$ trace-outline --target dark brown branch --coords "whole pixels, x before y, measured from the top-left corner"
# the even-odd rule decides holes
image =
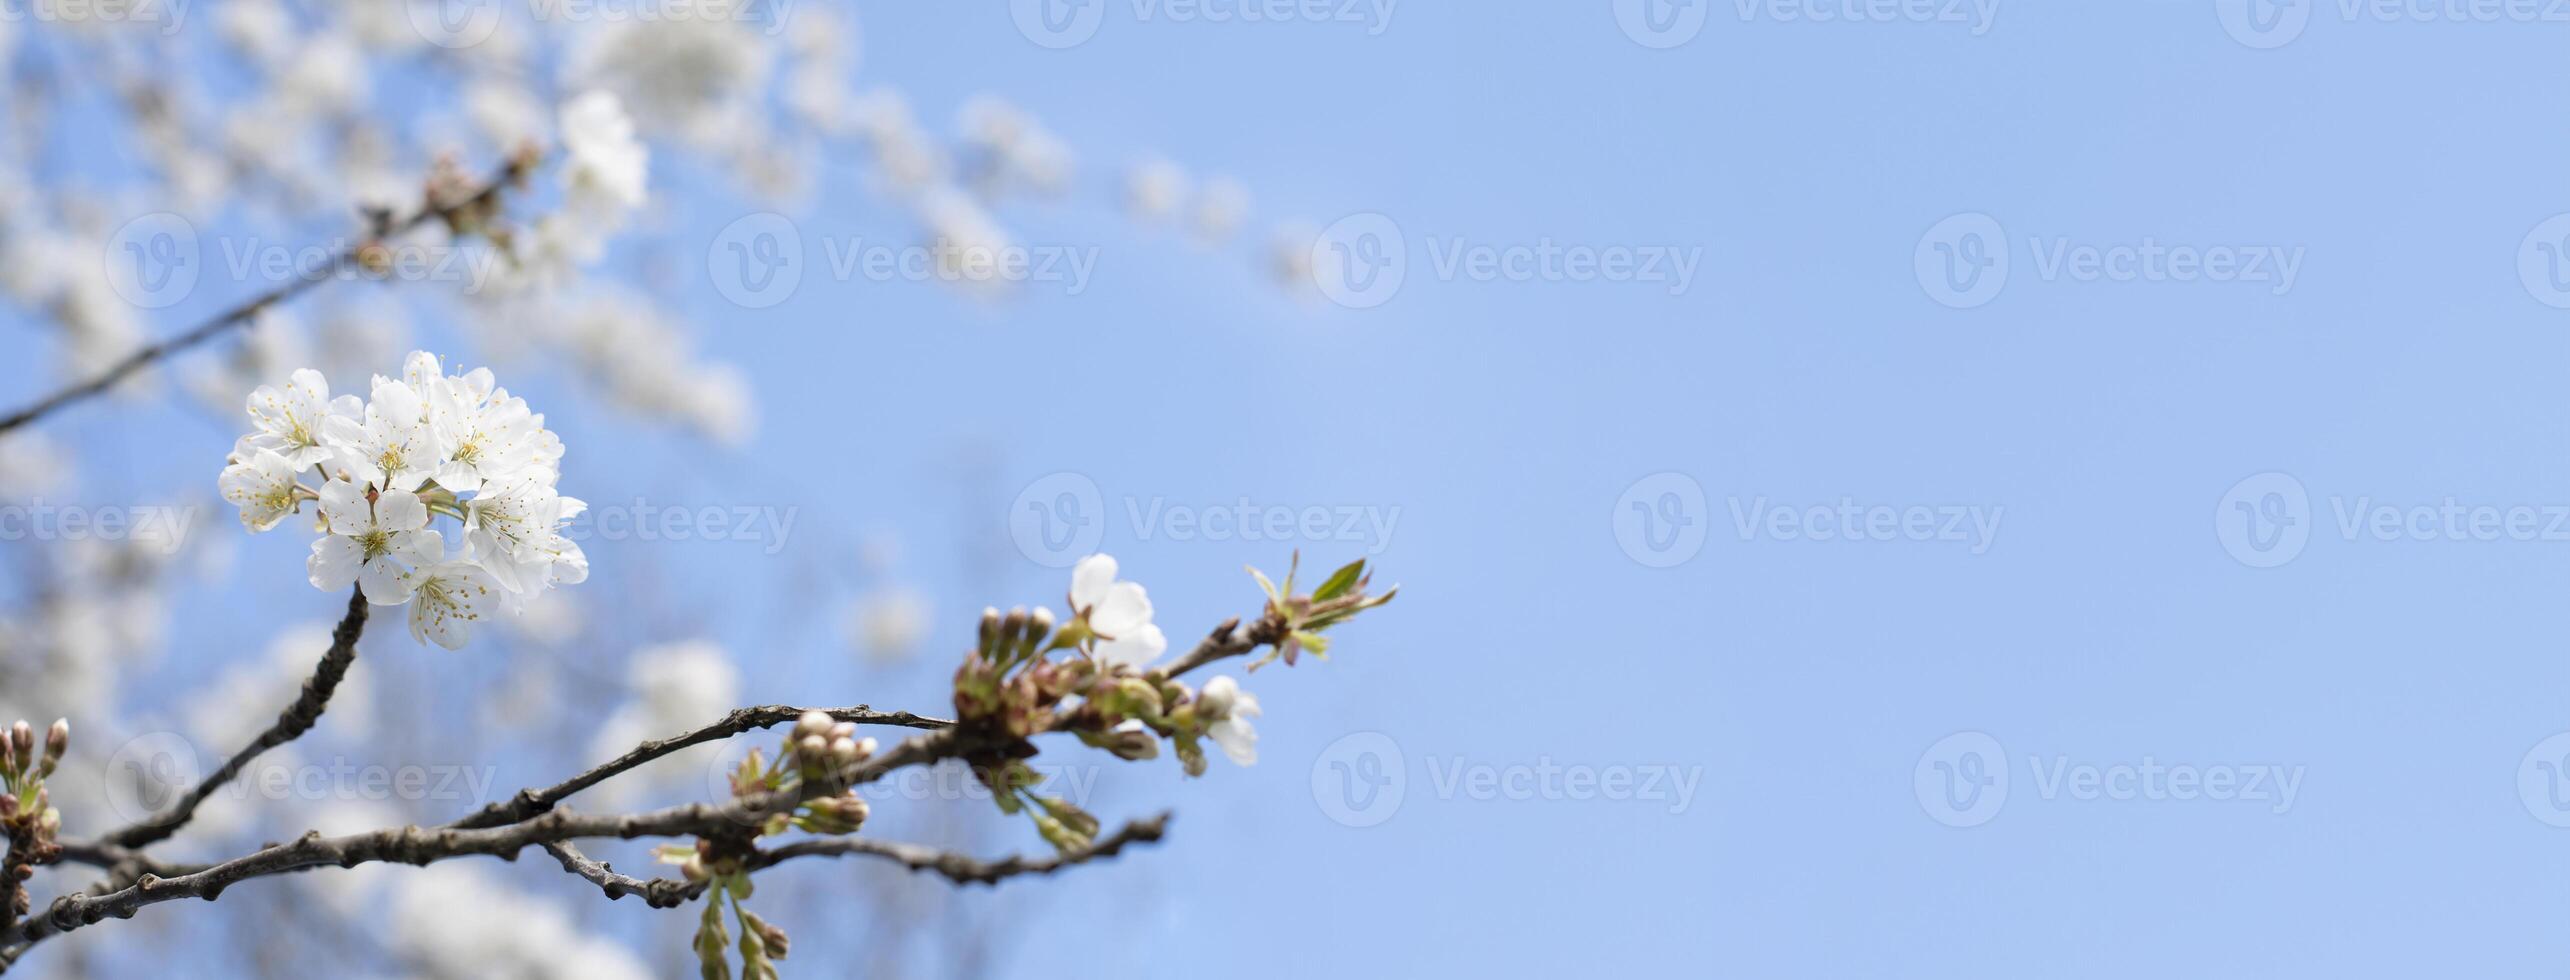
[[[566,840],[544,843],[543,848],[558,860],[565,870],[597,884],[608,899],[615,900],[628,895],[639,895],[652,908],[672,908],[692,899],[704,892],[705,884],[665,878],[639,879],[615,872],[609,865],[588,858],[574,845]]]
[[[61,390],[0,419],[0,435],[19,428],[69,404],[101,394],[149,365],[253,322],[260,312],[281,304],[358,265],[360,251],[387,238],[405,234],[426,224],[486,205],[533,166],[535,159],[531,154],[513,158],[473,194],[444,203],[433,198],[407,218],[387,223],[365,242],[343,246],[331,256],[326,269],[295,276],[287,282],[237,304],[185,332],[146,345],[129,354],[94,377]]]
[[[764,867],[798,857],[874,856],[896,861],[915,871],[935,871],[957,884],[993,884],[1004,878],[1027,874],[1046,875],[1066,867],[1113,856],[1131,844],[1157,842],[1162,838],[1172,814],[1165,811],[1157,816],[1124,824],[1118,831],[1083,848],[1034,858],[1015,855],[991,862],[915,844],[855,837],[840,837],[806,840],[761,852],[759,866]]]
[[[356,659],[356,648],[368,616],[369,605],[360,588],[351,594],[345,615],[332,634],[332,644],[304,684],[298,699],[280,714],[277,721],[167,811],[104,836],[101,843],[126,848],[140,848],[165,839],[187,824],[203,801],[239,775],[258,755],[303,736],[320,719],[337,687]]]
[[[447,826],[461,829],[484,828],[512,823],[546,812],[563,799],[607,779],[684,748],[790,722],[811,709],[779,705],[739,708],[716,723],[675,737],[646,742],[616,758],[550,787],[522,790],[507,801],[491,803],[479,811]],[[821,709],[840,721],[931,730],[950,728],[953,722],[902,712],[878,712],[863,704],[854,707]]]

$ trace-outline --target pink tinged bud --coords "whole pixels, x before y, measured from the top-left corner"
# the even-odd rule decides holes
[[[852,722],[841,722],[830,727],[827,733],[829,738],[834,741],[854,738],[858,727]]]
[[[11,733],[14,749],[18,758],[32,761],[35,757],[35,741],[33,729],[26,721],[20,720],[14,724]]]
[[[46,739],[46,753],[49,758],[59,759],[67,751],[70,729],[67,719],[58,719],[48,729]]]

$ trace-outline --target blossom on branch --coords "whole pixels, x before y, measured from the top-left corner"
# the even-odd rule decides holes
[[[319,589],[339,591],[356,584],[375,605],[408,606],[413,638],[457,650],[469,640],[469,625],[554,587],[586,580],[587,557],[561,528],[585,510],[584,502],[557,493],[563,445],[524,401],[499,388],[487,368],[450,376],[436,355],[416,351],[407,358],[401,378],[374,377],[371,399],[332,401],[318,372],[298,370],[285,390],[263,388],[248,403],[258,430],[238,443],[218,484],[254,533],[272,529],[310,500],[317,503],[319,531],[308,564],[308,579]],[[430,526],[442,515],[462,524],[461,552],[449,552],[447,536]]]

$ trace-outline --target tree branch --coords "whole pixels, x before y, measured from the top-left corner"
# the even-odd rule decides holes
[[[993,884],[1004,878],[1025,874],[1046,875],[1066,867],[1114,856],[1128,845],[1160,841],[1173,814],[1165,811],[1155,817],[1127,823],[1112,834],[1082,848],[1035,858],[1014,855],[993,862],[915,844],[855,837],[839,837],[805,840],[761,852],[758,867],[767,867],[797,857],[873,856],[897,861],[915,871],[935,871],[957,884]]]
[[[641,896],[652,908],[673,908],[692,899],[704,892],[705,884],[665,878],[640,879],[614,872],[609,865],[588,858],[572,843],[565,841],[544,843],[543,848],[560,862],[564,870],[597,884],[609,900],[616,900],[629,894]]]
[[[355,661],[357,644],[368,616],[369,605],[361,588],[352,591],[345,615],[332,634],[333,641],[294,703],[281,713],[276,722],[168,810],[102,837],[103,844],[135,849],[166,839],[188,823],[202,802],[234,778],[261,753],[301,737],[320,719],[337,687]]]
[[[326,275],[317,273],[294,276],[287,282],[237,304],[185,332],[138,348],[94,377],[61,390],[0,419],[0,435],[19,428],[72,403],[101,394],[152,363],[184,351],[253,321],[259,313],[302,294],[356,264],[361,249],[491,201],[507,186],[533,168],[534,154],[515,156],[471,195],[442,204],[432,196],[412,216],[382,225],[367,241],[342,247],[330,257]]]
[[[646,742],[616,758],[550,787],[522,790],[507,801],[491,803],[474,814],[446,826],[461,829],[485,828],[514,823],[546,812],[563,799],[607,779],[684,748],[796,720],[809,709],[780,705],[739,708],[712,725],[670,738]],[[950,728],[953,722],[902,712],[878,712],[865,705],[841,708],[822,709],[839,721],[932,730]]]

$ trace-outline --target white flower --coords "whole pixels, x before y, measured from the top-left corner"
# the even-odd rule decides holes
[[[533,595],[552,584],[577,584],[588,577],[587,559],[577,544],[560,533],[562,525],[585,511],[585,502],[560,495],[540,479],[522,478],[504,487],[486,487],[467,507],[466,527],[468,556],[488,569],[497,582],[513,594]]]
[[[339,462],[359,481],[379,488],[415,491],[433,475],[444,460],[434,431],[426,419],[426,407],[417,390],[403,382],[378,378],[361,418],[333,414],[327,421],[327,440],[339,450]]]
[[[562,140],[570,158],[564,175],[570,192],[593,203],[610,205],[616,211],[641,207],[647,196],[648,151],[634,138],[633,125],[616,94],[606,91],[590,91],[567,102],[561,109]]]
[[[252,532],[263,532],[271,529],[298,508],[299,500],[298,467],[274,451],[249,445],[245,442],[235,450],[234,461],[223,470],[217,482],[223,497],[237,506],[244,526]]]
[[[438,532],[427,529],[431,513],[415,493],[399,490],[383,490],[370,505],[365,492],[348,481],[331,481],[320,490],[320,506],[327,533],[314,544],[307,568],[312,585],[326,591],[339,591],[360,583],[370,603],[396,606],[410,599],[412,569],[436,564],[444,559],[444,541]]]
[[[1138,668],[1158,658],[1168,646],[1163,632],[1152,622],[1153,610],[1144,588],[1137,583],[1116,580],[1118,565],[1113,557],[1100,553],[1084,558],[1075,566],[1069,600],[1074,617],[1085,623],[1096,639],[1091,651],[1101,662]]]
[[[497,586],[488,572],[470,562],[446,562],[405,573],[401,586],[413,596],[408,628],[415,639],[423,643],[433,641],[450,650],[461,649],[468,639],[468,625],[484,618],[485,611],[491,609]]]
[[[1248,718],[1261,715],[1261,706],[1254,696],[1240,689],[1230,676],[1218,676],[1207,683],[1198,696],[1196,707],[1199,717],[1210,720],[1206,733],[1236,765],[1246,766],[1256,762],[1256,733]]]
[[[478,369],[470,374],[434,383],[427,399],[431,424],[447,457],[434,477],[440,487],[459,494],[478,493],[486,484],[514,480],[539,466],[539,453],[545,446],[542,418],[532,413],[525,402],[494,386],[488,369]]]
[[[334,452],[323,442],[324,422],[335,414],[356,415],[360,409],[352,397],[334,406],[330,398],[328,381],[318,372],[309,368],[294,371],[285,387],[261,386],[249,397],[247,411],[260,432],[251,437],[254,444],[277,452],[299,471],[329,460]]]

